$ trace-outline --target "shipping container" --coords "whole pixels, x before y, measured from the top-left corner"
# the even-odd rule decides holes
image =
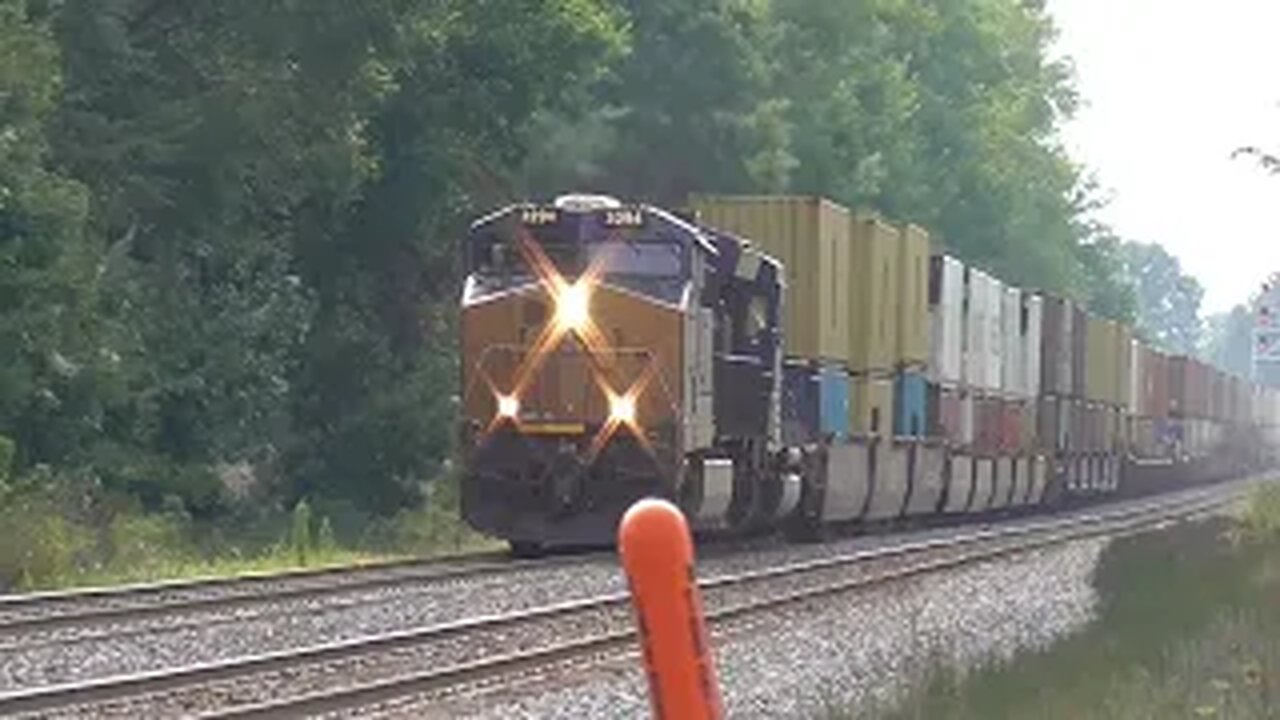
[[[1037,448],[1037,440],[1036,436],[1038,425],[1038,405],[1035,399],[1027,399],[1020,402],[1022,416],[1021,423],[1021,436],[1019,440],[1019,451],[1027,453],[1034,452]]]
[[[931,260],[929,291],[930,313],[930,374],[933,381],[956,384],[963,380],[964,334],[965,267],[959,260],[946,255],[935,255]]]
[[[1002,454],[1013,455],[1020,450],[1022,435],[1022,414],[1021,407],[1024,401],[1015,399],[1007,399],[1000,402],[1000,409],[1001,415],[998,448]]]
[[[986,273],[974,268],[968,268],[966,272],[965,334],[965,382],[974,387],[988,391],[1000,391],[1001,369],[1000,319],[1003,300],[1003,288],[999,282]]]
[[[1168,417],[1170,410],[1168,355],[1152,349],[1148,349],[1145,357],[1147,365],[1143,378],[1145,389],[1142,414],[1148,417],[1157,418],[1163,418]]]
[[[1001,354],[1001,390],[1010,396],[1021,397],[1027,395],[1023,386],[1024,372],[1022,357],[1024,346],[1021,332],[1022,324],[1022,312],[1021,291],[1016,287],[1005,286],[1002,293],[1000,320]]]
[[[1072,375],[1072,350],[1074,334],[1072,330],[1073,312],[1071,303],[1066,299],[1050,295],[1042,295],[1043,322],[1040,339],[1041,371],[1040,378],[1041,392],[1048,395],[1070,396],[1073,392]]]
[[[1190,371],[1192,362],[1190,358],[1180,355],[1172,355],[1167,357],[1167,376],[1168,406],[1170,415],[1178,418],[1187,417],[1190,411],[1190,406],[1188,400],[1188,391]]]
[[[820,372],[820,426],[822,434],[842,440],[849,435],[850,401],[850,378],[844,367],[839,365],[829,365],[822,368]]]
[[[1145,384],[1144,375],[1148,364],[1146,358],[1146,347],[1139,341],[1133,338],[1130,342],[1130,353],[1131,361],[1128,368],[1126,388],[1125,409],[1128,414],[1133,415],[1142,414]]]
[[[980,395],[974,397],[975,432],[974,447],[979,455],[991,456],[999,453],[1001,449],[1003,433],[1003,404],[1000,398],[990,395]]]
[[[1036,443],[1039,450],[1051,456],[1067,451],[1069,447],[1070,424],[1069,419],[1069,400],[1046,395],[1042,395],[1038,400],[1038,409],[1036,415]]]
[[[1073,399],[1070,403],[1069,413],[1070,417],[1070,431],[1069,436],[1070,448],[1073,453],[1080,452],[1092,452],[1089,430],[1088,406],[1084,400]]]
[[[1111,360],[1108,321],[1102,318],[1091,316],[1087,318],[1086,332],[1085,399],[1092,403],[1103,402],[1108,394],[1107,379],[1108,375],[1107,366]]]
[[[1072,303],[1071,340],[1070,350],[1071,360],[1071,395],[1082,399],[1085,395],[1086,381],[1086,360],[1089,326],[1089,315],[1081,308]]]
[[[848,293],[851,288],[862,288],[862,278],[851,271],[849,213],[844,207],[826,200],[812,197],[760,196],[694,196],[690,203],[705,224],[748,239],[757,247],[780,261],[785,266],[786,288],[784,302],[786,352],[793,357],[849,362],[850,328]],[[879,291],[887,290],[882,282]]]
[[[851,220],[851,270],[844,288],[850,325],[848,338],[850,367],[856,372],[891,371],[894,366],[898,340],[896,303],[898,299],[899,230],[873,214],[859,213]]]
[[[1023,353],[1022,359],[1023,369],[1022,389],[1025,396],[1032,398],[1041,394],[1041,353],[1043,322],[1043,301],[1040,296],[1026,291],[1022,295],[1021,327],[1020,332],[1022,337]]]
[[[1134,340],[1132,331],[1128,326],[1121,323],[1113,323],[1114,335],[1111,343],[1115,353],[1115,365],[1111,373],[1112,390],[1110,399],[1110,403],[1116,407],[1127,407],[1130,402],[1130,377],[1133,365],[1133,348]]]
[[[928,380],[922,372],[910,371],[902,371],[895,376],[895,435],[903,437],[916,437],[925,435],[927,430],[926,413],[928,390]]]
[[[894,395],[892,379],[863,376],[856,376],[853,381],[850,406],[851,414],[849,426],[852,433],[859,435],[868,435],[889,436],[893,428],[893,420],[892,416]]]
[[[930,241],[928,234],[919,226],[908,224],[901,229],[898,263],[899,277],[898,283],[899,299],[897,306],[897,343],[896,362],[908,367],[923,367],[930,360],[929,347],[930,336],[928,296]]]
[[[975,397],[970,390],[958,391],[959,403],[959,433],[956,443],[965,448],[972,448],[976,441],[977,422],[976,418]]]

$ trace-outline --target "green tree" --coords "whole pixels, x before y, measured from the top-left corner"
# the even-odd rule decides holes
[[[766,184],[781,189],[790,166],[786,152],[789,130],[781,118],[782,107],[770,91],[767,58],[771,43],[769,4],[760,0],[617,0],[616,4],[627,30],[627,50],[598,81],[569,95],[576,102],[557,116],[543,119],[542,131],[550,136],[553,147],[569,149],[567,156],[540,154],[525,174],[530,192],[544,196],[573,185],[666,204],[682,204],[692,191],[741,192]]]
[[[1198,346],[1202,323],[1198,314],[1204,291],[1197,280],[1183,273],[1179,261],[1158,244],[1144,244],[1129,242],[1122,245],[1121,252],[1127,277],[1135,289],[1137,302],[1137,329],[1147,340],[1165,351],[1182,354],[1193,354]]]
[[[1212,314],[1206,318],[1203,339],[1199,354],[1203,359],[1226,371],[1245,377],[1252,377],[1252,350],[1253,316],[1246,305],[1237,305],[1227,312]]]
[[[17,440],[19,467],[38,462],[73,462],[103,420],[99,394],[101,374],[109,369],[111,355],[98,347],[94,311],[97,253],[85,233],[87,198],[83,186],[57,171],[48,151],[47,126],[61,93],[60,56],[45,16],[32,10],[21,0],[0,0],[0,432]]]

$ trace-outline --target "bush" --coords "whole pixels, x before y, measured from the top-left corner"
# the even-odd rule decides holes
[[[1262,544],[1280,542],[1280,485],[1268,483],[1253,491],[1237,525],[1237,539]]]
[[[93,533],[70,519],[56,496],[48,492],[12,489],[0,496],[0,589],[25,589],[59,583],[81,566],[94,545]]]

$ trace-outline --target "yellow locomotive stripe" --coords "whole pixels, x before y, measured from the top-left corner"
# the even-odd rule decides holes
[[[563,435],[582,434],[586,432],[586,426],[582,423],[526,423],[521,425],[521,430],[529,434],[538,435]]]

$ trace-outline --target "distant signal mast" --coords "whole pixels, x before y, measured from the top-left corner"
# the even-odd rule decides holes
[[[1252,362],[1253,378],[1256,382],[1274,387],[1280,387],[1280,273],[1274,273],[1263,286],[1254,307],[1254,324],[1252,348]]]

